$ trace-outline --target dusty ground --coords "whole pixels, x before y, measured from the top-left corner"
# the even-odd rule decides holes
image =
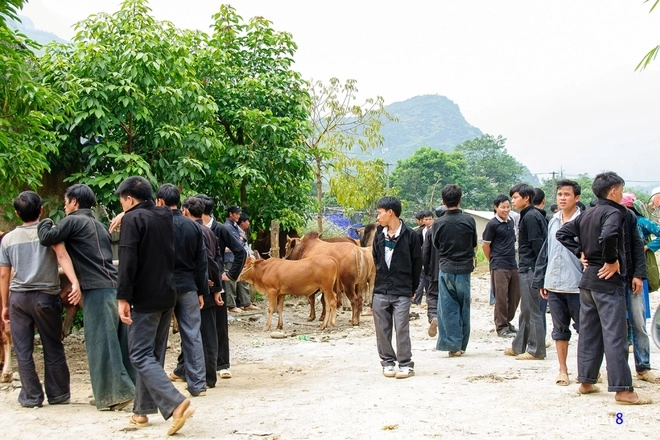
[[[305,320],[309,309],[296,299],[289,302],[284,312],[285,332],[329,337],[327,342],[304,341],[294,337],[275,339],[262,330],[265,317],[260,312],[230,323],[233,379],[222,381],[204,397],[192,399],[198,412],[176,436],[189,438],[246,439],[270,439],[461,438],[558,438],[604,439],[617,437],[658,438],[660,426],[660,386],[634,380],[636,389],[651,395],[658,404],[644,407],[628,407],[615,404],[611,392],[582,397],[576,394],[577,385],[556,387],[557,364],[554,347],[550,348],[545,361],[519,361],[502,355],[508,341],[497,337],[492,330],[492,310],[488,303],[488,282],[484,275],[473,278],[472,333],[467,353],[462,358],[448,358],[447,353],[434,351],[435,340],[427,335],[426,309],[415,306],[411,311],[421,315],[411,325],[416,376],[403,380],[389,379],[382,376],[376,351],[372,318],[364,316],[360,327],[348,327],[349,312],[341,312],[338,318],[338,328],[324,333]],[[5,438],[74,438],[79,439],[120,438],[133,439],[166,437],[167,423],[160,416],[153,416],[149,427],[132,431],[128,424],[129,408],[122,412],[99,412],[88,404],[91,394],[81,336],[73,335],[66,343],[72,377],[72,405],[24,409],[16,402],[18,382],[0,389],[1,420]],[[177,353],[178,337],[174,335],[167,362],[169,371]],[[576,372],[576,341],[571,341],[569,367],[572,373]],[[652,346],[652,362],[656,367],[660,361],[659,350]],[[654,309],[660,301],[660,293],[651,296]],[[616,424],[617,412],[623,422]]]

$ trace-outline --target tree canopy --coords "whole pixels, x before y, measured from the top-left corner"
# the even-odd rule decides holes
[[[49,169],[48,154],[55,152],[57,148],[56,136],[51,126],[61,118],[58,110],[61,101],[59,96],[41,82],[41,75],[36,65],[36,59],[31,49],[38,45],[26,37],[10,29],[7,25],[7,17],[18,21],[17,10],[23,6],[24,0],[10,0],[0,3],[0,76],[2,80],[0,87],[0,177],[2,181],[2,190],[0,194],[0,204],[5,205],[22,189],[28,188],[36,189],[40,183],[42,174]],[[11,217],[11,212],[6,213]]]
[[[49,44],[39,63],[46,84],[62,98],[56,123],[58,150],[49,156],[53,174],[70,182],[86,183],[96,191],[98,200],[106,206],[118,207],[113,192],[120,180],[131,175],[142,175],[156,185],[167,182],[177,185],[187,194],[202,192],[215,198],[222,205],[239,204],[254,217],[253,225],[257,230],[278,218],[286,228],[302,225],[304,213],[311,205],[309,194],[311,172],[303,142],[308,132],[308,85],[292,67],[296,46],[290,34],[273,30],[269,21],[259,16],[245,23],[231,6],[222,5],[214,17],[213,34],[179,29],[169,22],[153,19],[147,0],[125,0],[117,13],[92,15],[75,26],[77,31],[72,44]]]

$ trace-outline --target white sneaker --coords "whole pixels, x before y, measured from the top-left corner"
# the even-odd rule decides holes
[[[383,368],[383,375],[386,377],[394,377],[399,373],[396,373],[395,368],[394,366],[386,366],[384,367]]]
[[[232,377],[231,373],[229,369],[222,369],[218,372],[218,376],[222,379],[229,379]]]
[[[414,369],[411,367],[400,367],[400,370],[395,375],[396,378],[399,379],[407,378],[413,376],[414,376]]]

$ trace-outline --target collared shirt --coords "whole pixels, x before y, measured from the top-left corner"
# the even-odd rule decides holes
[[[389,236],[387,227],[383,227],[383,232],[385,239],[385,251],[384,255],[387,266],[389,269],[391,263],[393,251],[397,241],[401,232],[402,227],[401,226],[402,222],[400,220],[399,226],[392,237]]]

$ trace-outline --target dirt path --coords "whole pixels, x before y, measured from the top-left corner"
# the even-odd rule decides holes
[[[411,324],[416,377],[403,380],[389,379],[382,376],[376,350],[372,318],[364,316],[360,327],[348,327],[349,312],[340,312],[337,329],[324,333],[318,332],[316,326],[305,321],[309,309],[296,298],[288,303],[284,313],[285,332],[329,337],[327,342],[304,341],[297,338],[273,339],[262,328],[266,317],[261,313],[245,316],[230,324],[233,378],[222,381],[204,397],[193,399],[197,413],[177,436],[186,438],[215,439],[356,439],[488,438],[561,439],[574,436],[582,439],[633,438],[657,438],[660,421],[658,406],[628,407],[614,404],[612,392],[582,397],[576,394],[577,385],[555,386],[557,368],[555,347],[550,347],[546,361],[519,361],[502,355],[508,341],[497,337],[492,330],[492,309],[488,304],[488,281],[484,275],[473,279],[472,332],[467,354],[459,358],[449,358],[446,353],[434,351],[435,339],[427,335],[426,309],[414,306],[412,310],[421,316]],[[11,385],[0,386],[0,413],[5,439],[26,438],[125,439],[164,438],[168,424],[159,416],[152,417],[150,426],[137,431],[128,427],[129,408],[122,412],[99,412],[88,404],[91,394],[81,336],[73,335],[66,342],[72,378],[72,405],[23,410],[17,403],[17,390]],[[660,386],[635,380],[635,387],[652,396],[660,405]],[[178,336],[173,336],[167,363],[170,371],[178,351]],[[576,341],[571,341],[569,352],[569,370],[576,374]],[[660,350],[652,346],[652,363],[656,368],[660,360]],[[653,308],[660,302],[660,293],[651,295]]]

